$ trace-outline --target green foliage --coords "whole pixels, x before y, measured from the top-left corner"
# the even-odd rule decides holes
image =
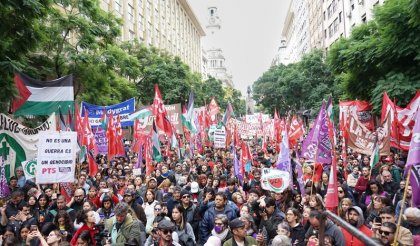
[[[259,78],[253,85],[253,97],[257,103],[262,105],[267,113],[274,113],[275,107],[282,114],[291,111],[297,111],[305,109],[318,109],[321,104],[323,98],[326,99],[331,95],[336,99],[342,94],[337,92],[338,88],[334,86],[334,78],[324,61],[324,57],[321,51],[317,50],[304,56],[301,62],[291,64],[272,67]]]
[[[21,0],[1,0],[0,5],[0,81],[1,79],[0,88],[0,112],[4,112],[8,109],[7,105],[12,95],[16,95],[14,84],[12,79],[14,71],[19,70],[25,67],[26,61],[25,55],[36,48],[39,40],[42,34],[40,30],[40,25],[50,9],[51,5],[51,0],[33,0],[29,1]]]
[[[342,39],[331,48],[328,57],[328,63],[334,73],[339,79],[340,85],[344,90],[344,96],[353,99],[372,100],[376,113],[381,108],[383,91],[388,91],[391,97],[395,96],[400,105],[406,105],[420,87],[419,81],[420,69],[420,13],[418,0],[389,0],[375,10],[375,19],[352,30],[352,35],[347,39]]]

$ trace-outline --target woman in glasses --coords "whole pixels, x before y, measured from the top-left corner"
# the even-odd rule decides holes
[[[215,216],[214,225],[214,227],[211,232],[211,236],[215,236],[219,238],[221,240],[222,244],[231,238],[232,238],[232,234],[229,229],[228,225],[229,221],[227,216],[224,214],[219,214]]]

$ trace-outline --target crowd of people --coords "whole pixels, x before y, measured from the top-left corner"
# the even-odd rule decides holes
[[[280,245],[313,246],[318,245],[321,231],[324,245],[351,246],[366,245],[349,231],[332,222],[325,214],[325,200],[330,172],[330,164],[312,163],[302,158],[296,159],[300,145],[292,153],[294,185],[283,192],[277,193],[262,189],[261,182],[262,168],[275,168],[277,156],[272,145],[263,150],[259,141],[249,143],[253,158],[250,172],[246,174],[242,184],[235,174],[233,164],[234,156],[231,149],[216,149],[206,146],[202,153],[185,151],[181,159],[174,150],[165,152],[166,146],[162,145],[163,161],[154,165],[152,175],[145,175],[147,167],[143,161],[140,171],[136,168],[137,156],[128,150],[126,156],[107,160],[105,156],[97,156],[98,172],[93,176],[89,176],[88,163],[79,164],[75,182],[68,186],[69,193],[63,194],[62,184],[36,185],[34,180],[26,180],[21,168],[16,170],[16,176],[11,177],[9,183],[11,195],[3,200],[4,205],[0,209],[1,245],[110,245],[181,246],[200,245],[209,246],[252,245],[275,246]],[[406,200],[402,211],[402,199],[406,185],[403,175],[404,161],[400,154],[396,153],[381,159],[371,171],[370,157],[348,150],[346,163],[341,159],[337,160],[339,206],[336,212],[345,221],[380,245],[390,245],[396,239],[400,246],[420,245],[420,210],[411,203],[411,186],[407,185]],[[304,190],[300,191],[295,164],[299,160],[303,167]],[[401,212],[403,219],[397,233],[397,221]],[[239,157],[242,151],[238,148],[237,153]]]

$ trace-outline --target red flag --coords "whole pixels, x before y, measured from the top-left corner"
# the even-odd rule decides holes
[[[13,113],[14,112],[25,103],[32,93],[29,90],[24,83],[21,78],[18,74],[15,74],[14,79],[15,85],[18,90],[18,97],[12,100],[12,107],[11,109]]]
[[[332,124],[330,120],[327,112],[326,118],[328,125],[328,132],[330,141],[332,145],[331,149],[332,159],[332,164],[329,179],[328,187],[326,197],[325,207],[330,210],[336,213],[337,213],[337,209],[339,201],[338,200],[338,194],[337,167],[335,151],[334,140],[334,132]]]
[[[154,98],[152,114],[155,116],[155,120],[157,127],[158,127],[165,132],[165,133],[168,137],[172,136],[172,127],[170,122],[167,117],[167,114],[160,91],[157,84],[155,86],[155,94]]]
[[[95,160],[91,153],[88,152],[87,154],[88,158],[89,172],[89,176],[91,177],[95,177],[95,176],[98,171],[98,165]]]
[[[245,167],[251,159],[251,157],[247,144],[244,142],[242,142],[241,151],[241,159],[240,168],[240,172],[242,175],[242,177],[245,177]]]
[[[71,183],[60,183],[60,194],[63,195],[66,201],[66,203],[70,202],[72,198],[73,194],[71,186]]]
[[[219,114],[220,110],[218,105],[216,101],[214,96],[213,96],[209,105],[209,109],[208,110],[210,118],[210,124],[218,124],[218,120],[217,115]]]
[[[113,113],[111,112],[108,123],[106,137],[107,135],[108,143],[108,160],[112,160],[115,157],[116,153],[116,138],[115,127],[114,122]]]
[[[116,131],[116,144],[116,155],[120,156],[124,156],[125,154],[125,152],[123,142],[123,133],[120,120],[120,115],[117,116]]]
[[[409,103],[406,108],[402,108],[396,105],[391,101],[386,92],[384,92],[382,108],[381,120],[382,124],[386,120],[388,115],[390,116],[392,124],[390,133],[391,137],[391,147],[399,148],[408,152],[412,136],[412,132],[415,122],[415,118],[417,109],[420,105],[420,90],[418,90],[414,98]]]
[[[81,146],[86,146],[88,152],[92,151],[93,150],[96,155],[98,152],[95,139],[92,131],[88,117],[88,113],[86,109],[85,111],[85,114],[83,122],[83,126],[81,136],[82,140],[81,141]]]
[[[152,161],[152,149],[151,138],[149,137],[147,137],[145,143],[144,150],[144,154],[146,165],[146,176],[150,176],[154,170],[153,164]]]
[[[304,135],[304,131],[303,126],[299,120],[296,116],[293,116],[288,132],[289,140],[289,145],[292,149],[293,148],[296,146],[298,140]]]
[[[275,108],[274,119],[274,130],[276,145],[276,152],[279,153],[280,153],[281,134],[281,122],[277,111]]]

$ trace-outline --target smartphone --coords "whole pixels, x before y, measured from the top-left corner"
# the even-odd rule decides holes
[[[103,193],[107,193],[111,190],[107,189],[103,189],[102,191]]]
[[[37,231],[38,229],[37,225],[31,225],[30,229],[32,233],[32,231]]]
[[[258,232],[258,234],[262,234],[262,229],[259,229]]]

